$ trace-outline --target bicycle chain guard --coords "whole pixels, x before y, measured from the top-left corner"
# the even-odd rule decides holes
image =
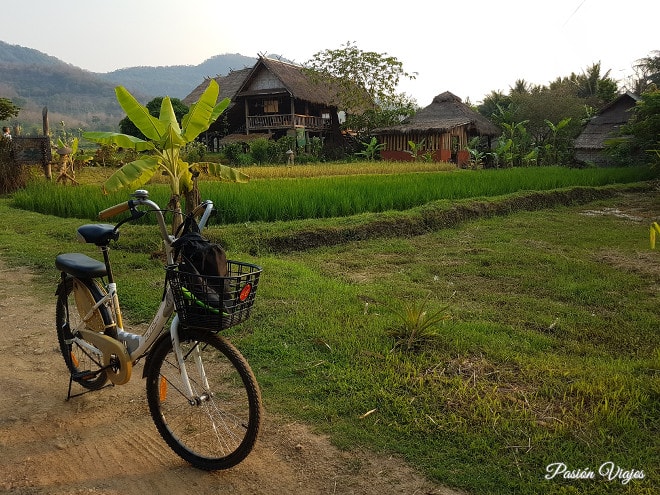
[[[109,336],[86,329],[81,329],[79,333],[81,337],[101,350],[103,354],[103,366],[108,367],[107,374],[108,378],[114,385],[123,385],[129,381],[132,373],[132,363],[127,350],[123,343]],[[111,366],[113,357],[118,361],[119,367],[116,369]]]

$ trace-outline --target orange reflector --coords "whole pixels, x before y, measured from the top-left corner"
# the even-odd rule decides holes
[[[79,362],[76,356],[73,352],[70,352],[71,360],[72,362],[74,367],[78,368],[79,364]]]
[[[251,293],[252,285],[248,282],[242,289],[240,292],[239,296],[239,300],[241,301],[245,301],[250,294]]]
[[[163,377],[160,378],[159,391],[159,396],[160,402],[164,402],[166,400],[168,387],[167,380]]]

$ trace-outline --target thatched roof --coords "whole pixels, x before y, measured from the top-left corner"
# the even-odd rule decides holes
[[[269,88],[264,90],[264,94],[272,94],[277,92],[288,93],[295,98],[313,103],[335,108],[338,106],[337,91],[326,83],[316,83],[308,76],[302,66],[291,63],[260,56],[257,62],[243,83],[239,91],[239,96],[257,95],[262,92],[258,89],[250,89],[251,84],[261,71],[266,70],[276,77],[281,84],[281,88]]]
[[[310,78],[303,67],[292,63],[261,56],[253,67],[233,71],[225,76],[214,77],[220,88],[218,102],[228,96],[234,105],[238,96],[271,95],[282,93],[288,93],[294,98],[331,108],[339,109],[339,85],[335,86],[327,81],[317,82]],[[263,90],[251,88],[251,85],[263,70],[267,71],[281,83],[281,87],[269,87]],[[207,78],[182,100],[185,104],[190,105],[196,102],[207,87],[209,79]],[[364,110],[366,107],[361,109],[340,109],[359,113]],[[365,101],[369,96],[365,94]]]
[[[245,68],[243,69],[230,71],[226,76],[218,76],[214,78],[219,86],[219,94],[218,101],[222,101],[226,97],[233,101],[236,94],[250,72],[252,68]],[[201,95],[208,86],[210,78],[207,78],[199,85],[187,96],[181,101],[187,105],[190,105],[198,101]]]
[[[594,150],[599,150],[603,149],[605,140],[612,137],[618,130],[620,126],[628,122],[632,115],[631,110],[639,99],[638,95],[628,92],[623,94],[600,110],[597,115],[592,118],[585,127],[581,134],[576,139],[574,145],[575,149]]]
[[[500,129],[486,118],[462,102],[460,98],[450,92],[445,92],[436,96],[430,105],[420,110],[406,122],[399,125],[374,130],[374,134],[406,134],[420,132],[432,132],[443,133],[458,127],[467,126],[469,132],[481,135],[496,136],[501,133]]]

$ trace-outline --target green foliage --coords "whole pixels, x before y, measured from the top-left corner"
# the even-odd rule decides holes
[[[408,147],[411,149],[405,151],[410,154],[414,161],[425,161],[424,155],[426,150],[426,140],[422,139],[419,143],[412,141],[413,140],[408,141]]]
[[[342,126],[344,128],[356,132],[359,138],[368,137],[373,129],[398,125],[415,114],[419,107],[414,99],[405,94],[393,95],[390,102],[381,104],[374,108],[368,108],[366,111],[354,114],[350,113],[346,116],[346,120]]]
[[[380,152],[385,148],[385,144],[379,144],[376,137],[372,137],[370,141],[362,141],[361,144],[365,147],[362,151],[355,153],[356,156],[361,157],[369,161],[374,161],[378,157]]]
[[[401,78],[414,79],[416,76],[405,71],[402,64],[397,58],[384,53],[362,51],[354,44],[348,42],[337,49],[318,52],[305,64],[309,77],[313,80],[336,88],[339,109],[347,111],[349,115],[360,115],[367,111],[362,117],[347,121],[353,130],[368,134],[369,130],[387,122],[391,124],[410,114],[410,110],[414,105],[414,100],[396,92]]]
[[[20,107],[16,106],[10,99],[0,97],[0,121],[6,120],[12,117],[16,117],[20,111]]]
[[[182,155],[185,162],[192,163],[203,162],[208,152],[207,146],[203,143],[199,141],[193,141],[186,144],[182,149]]]
[[[86,139],[102,144],[109,144],[133,149],[138,152],[147,152],[135,160],[125,165],[111,176],[104,184],[104,189],[110,192],[124,188],[133,189],[142,186],[159,170],[168,176],[174,210],[179,211],[179,194],[193,191],[192,168],[202,165],[198,163],[189,164],[183,160],[182,151],[188,143],[192,142],[216,120],[229,104],[229,98],[217,103],[219,88],[216,81],[211,79],[206,90],[183,117],[180,126],[169,97],[162,98],[159,117],[152,116],[148,108],[143,106],[124,88],[119,85],[116,89],[117,99],[129,118],[147,139],[143,139],[125,134],[92,132],[83,134]],[[247,177],[219,164],[205,164],[217,174],[230,180],[246,181]],[[186,205],[190,209],[197,205]],[[173,229],[178,225],[175,219]]]
[[[272,142],[268,139],[264,138],[260,138],[251,142],[249,147],[252,158],[255,164],[261,165],[267,163],[274,163],[275,147],[270,145]]]
[[[632,90],[635,94],[640,95],[645,92],[660,89],[660,50],[655,50],[645,57],[637,61],[633,67],[636,74],[630,85]]]
[[[120,148],[116,145],[110,144],[101,144],[95,151],[90,164],[93,165],[107,167],[105,166],[112,167],[122,166],[127,163],[134,161],[138,158],[138,154],[135,150]]]
[[[388,335],[395,339],[395,346],[406,351],[411,351],[418,350],[431,341],[438,338],[438,327],[444,322],[450,319],[450,315],[447,313],[448,305],[436,310],[429,310],[429,299],[428,297],[420,302],[408,302],[400,303],[401,307],[395,307],[391,310],[399,323],[388,330]]]
[[[470,171],[383,174],[379,175],[330,176],[312,178],[288,178],[251,181],[238,187],[223,182],[209,181],[199,182],[202,196],[213,200],[217,209],[216,221],[223,224],[254,222],[270,222],[319,218],[345,217],[365,213],[400,211],[424,205],[433,201],[441,201],[434,209],[455,201],[472,197],[491,197],[529,190],[547,190],[577,186],[598,186],[647,180],[656,176],[647,168],[624,167],[620,168],[572,169],[558,167],[523,168]],[[34,184],[15,194],[13,200],[16,207],[57,215],[93,219],[110,202],[97,187],[81,185],[75,188],[52,187],[48,184]],[[164,185],[151,184],[148,189],[154,198],[163,197],[168,188]],[[127,195],[120,191],[111,197],[124,199]]]
[[[140,130],[131,120],[127,115],[119,123],[119,129],[121,133],[137,137],[144,140],[146,137]],[[174,111],[177,121],[180,122],[189,109],[179,98],[170,98],[170,102]],[[155,117],[159,117],[160,110],[162,105],[163,97],[156,97],[147,103],[146,107],[151,115]]]
[[[659,164],[657,151],[660,147],[660,90],[654,90],[643,93],[633,109],[633,115],[627,124],[621,127],[619,137],[606,142],[607,152],[618,161],[623,163],[650,164]]]

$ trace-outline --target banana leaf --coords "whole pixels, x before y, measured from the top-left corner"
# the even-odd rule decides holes
[[[187,142],[191,142],[202,132],[208,129],[213,120],[210,119],[216,114],[216,118],[226,108],[224,100],[216,106],[216,102],[219,94],[219,87],[216,81],[211,79],[207,88],[200,97],[198,101],[191,106],[188,113],[182,118],[183,136]]]
[[[86,132],[82,135],[87,140],[101,144],[116,145],[123,148],[133,149],[139,152],[155,149],[155,145],[152,143],[133,136],[111,132]]]
[[[139,188],[151,179],[159,167],[160,161],[158,157],[152,156],[131,162],[126,164],[107,179],[103,186],[103,190],[107,193],[117,191],[123,188],[134,189]]]
[[[116,86],[115,91],[118,102],[129,118],[142,133],[149,139],[155,141],[159,141],[162,137],[165,131],[166,127],[160,120],[152,116],[147,108],[139,103],[123,86]]]
[[[245,183],[249,182],[250,176],[236,169],[219,163],[211,162],[199,162],[194,165],[201,166],[199,165],[207,166],[210,174],[219,177],[224,180],[240,183]]]
[[[174,111],[169,97],[165,97],[162,99],[159,117],[160,122],[162,122],[166,128],[169,124],[177,134],[181,134],[181,130]]]

